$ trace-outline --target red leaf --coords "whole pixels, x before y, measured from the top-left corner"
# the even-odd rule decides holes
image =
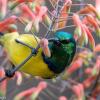
[[[17,17],[16,16],[12,16],[8,18],[7,18],[3,21],[0,22],[0,29],[3,29],[1,28],[11,25],[9,24],[14,24],[16,21]]]
[[[86,68],[85,70],[85,74],[86,74],[90,75],[92,72],[92,68]]]
[[[66,100],[68,99],[64,96],[60,96],[58,100]]]
[[[72,65],[68,67],[70,68],[68,68],[66,73],[69,75],[73,73],[75,71],[82,66],[83,61],[80,57],[79,59],[75,61],[71,64]]]
[[[94,51],[95,52],[100,52],[100,44],[99,44],[95,46]]]
[[[92,97],[97,98],[97,97],[100,93],[100,84],[98,83],[95,89],[94,89],[92,93]]]
[[[100,30],[99,25],[96,19],[91,15],[87,15],[86,18],[86,19],[88,22],[89,23],[91,24],[89,25],[93,25],[95,29],[98,36],[100,36]]]
[[[83,84],[84,88],[89,88],[92,84],[96,77],[94,76],[90,76],[92,77],[88,77],[88,78],[84,80],[82,84]]]
[[[84,88],[82,84],[80,84],[72,86],[72,89],[76,96],[77,96],[77,100],[85,100],[83,99],[84,95]]]
[[[37,88],[41,88],[41,90],[46,88],[47,87],[47,83],[45,81],[41,81],[38,86]]]
[[[45,15],[46,15],[48,9],[46,8],[48,7],[42,6],[36,6],[35,11],[36,9],[36,16],[38,17],[39,21],[42,21],[42,17]]]
[[[17,0],[13,2],[10,8],[12,10],[13,9],[21,3],[26,2],[33,2],[35,0]]]
[[[38,95],[41,91],[47,87],[47,83],[43,81],[42,81],[37,85],[39,86],[35,87],[29,89],[22,92],[17,95],[16,94],[15,100],[20,100],[24,97],[27,96],[31,96],[31,95],[35,96],[39,96]]]
[[[100,0],[96,0],[96,1],[95,5],[96,4],[95,6],[98,12],[100,13]]]
[[[24,15],[28,15],[27,16],[32,18],[32,20],[35,20],[36,15],[35,17],[35,15],[31,10],[26,4],[23,4],[21,7],[22,12]]]
[[[78,15],[76,14],[74,14],[72,18],[73,18],[74,24],[76,25],[77,29],[75,32],[76,35],[77,33],[79,37],[78,40],[79,45],[83,45],[84,43],[87,44],[88,43],[88,39],[87,34],[80,19]]]
[[[92,72],[92,76],[95,76],[99,74],[100,68],[100,56],[96,58],[96,62],[93,68]]]
[[[0,92],[4,93],[2,94],[5,95],[6,94],[7,84],[7,80],[5,80],[1,83],[0,84]],[[5,75],[4,69],[0,68],[0,78],[4,77]]]
[[[88,4],[87,6],[91,12],[92,11],[96,16],[97,12],[96,9],[92,4]]]
[[[34,86],[33,88],[26,90],[25,90],[22,92],[16,95],[14,99],[16,100],[20,100],[24,97],[26,96],[30,96],[31,94],[37,90]]]
[[[27,2],[33,2],[35,0],[16,0],[16,2],[20,3]]]
[[[88,28],[84,25],[84,27],[86,31],[89,41],[90,46],[94,51],[95,45],[95,41],[91,33]]]
[[[7,10],[7,0],[0,0],[0,7],[1,5],[0,9],[0,13],[1,13],[0,17],[3,18],[5,17]]]
[[[96,5],[95,5],[97,12],[98,17],[100,18],[100,0],[96,0],[96,4],[95,2]]]
[[[86,17],[87,21],[95,27],[96,30],[98,26],[99,27],[95,19],[92,15],[87,15]]]
[[[78,14],[87,14],[92,12],[89,8],[89,6],[88,6],[84,7],[84,8],[79,10],[77,13]]]
[[[74,22],[74,24],[77,26],[75,27],[80,27],[81,21],[78,15],[79,14],[73,14],[72,18]]]
[[[86,30],[84,28],[84,24],[81,24],[82,36],[83,36],[81,40],[83,40],[86,45],[88,42],[88,36]]]

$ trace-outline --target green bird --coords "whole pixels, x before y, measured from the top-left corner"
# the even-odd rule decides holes
[[[0,43],[2,44],[6,51],[9,57],[10,62],[16,67],[18,65],[23,61],[30,55],[31,51],[31,49],[24,45],[21,44],[25,44],[28,45],[34,48],[38,47],[37,46],[37,44],[35,38],[36,37],[37,40],[40,44],[40,49],[39,47],[38,51],[35,56],[31,57],[19,70],[26,73],[31,74],[33,76],[39,76],[43,78],[49,79],[54,77],[58,75],[62,72],[64,71],[64,69],[70,65],[72,61],[76,51],[76,43],[72,35],[73,34],[71,34],[67,32],[59,31],[54,34],[54,38],[52,39],[41,39],[41,40],[37,37],[32,35],[30,34],[20,34],[16,32],[5,34],[0,37]],[[10,77],[9,71],[7,71],[6,74],[6,76]]]

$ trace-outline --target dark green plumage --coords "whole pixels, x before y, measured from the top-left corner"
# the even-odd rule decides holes
[[[51,56],[50,58],[46,57],[45,58],[46,64],[47,62],[50,69],[51,70],[57,74],[62,72],[65,68],[66,67],[71,63],[76,51],[76,43],[72,35],[72,34],[65,32],[59,31],[61,32],[56,32],[54,36],[54,38],[59,39],[56,41],[49,42],[49,47],[51,52]]]

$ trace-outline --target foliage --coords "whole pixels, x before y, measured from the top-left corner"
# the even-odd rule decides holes
[[[20,87],[24,82],[25,81],[33,79],[33,83],[37,82],[37,85],[32,86],[29,88],[25,90],[23,90],[17,93],[16,94],[12,99],[19,100],[23,99],[28,100],[35,100],[40,99],[44,96],[50,99],[67,100],[96,100],[100,92],[100,39],[98,44],[97,42],[96,44],[96,38],[100,38],[100,0],[96,0],[95,3],[95,7],[91,4],[81,4],[81,0],[77,4],[70,0],[0,0],[0,6],[1,4],[0,13],[0,32],[6,33],[10,33],[15,31],[19,31],[21,34],[22,30],[20,32],[19,28],[20,24],[22,24],[25,33],[30,33],[35,34],[39,36],[44,35],[41,29],[41,25],[42,26],[48,31],[49,29],[51,33],[53,33],[62,29],[62,30],[70,27],[70,28],[74,27],[73,31],[73,35],[77,43],[77,50],[76,55],[72,63],[71,64],[58,78],[49,80],[45,80],[38,77],[33,78],[29,75],[17,71],[15,75],[12,79],[7,79],[0,83],[0,98],[2,94],[2,96],[6,96],[9,90],[7,87],[13,88],[9,85],[8,84],[10,80],[16,81],[15,87]],[[1,64],[0,74],[0,78],[4,76],[4,66],[7,66],[8,58],[6,58]],[[82,8],[77,11],[71,12],[72,10],[70,9],[74,6],[83,6]],[[5,50],[1,50],[0,53],[1,58],[4,58],[4,56],[7,56]],[[57,97],[51,92],[53,92],[52,88],[53,89],[60,93],[59,97]],[[69,25],[68,21],[71,20],[74,25]],[[68,97],[68,93],[69,89],[71,91],[69,96]],[[49,2],[50,6],[50,7],[45,4]],[[63,95],[64,92],[67,95]],[[59,12],[57,15],[57,11]],[[94,37],[95,35],[96,37],[95,39]],[[43,94],[43,96],[40,95]],[[88,45],[89,42],[89,47]]]

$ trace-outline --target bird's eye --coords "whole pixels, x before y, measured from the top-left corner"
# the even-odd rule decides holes
[[[68,39],[66,40],[62,40],[61,43],[66,44],[67,44],[71,41]]]
[[[61,42],[58,40],[59,41],[54,41],[54,44],[58,46],[61,46]]]

